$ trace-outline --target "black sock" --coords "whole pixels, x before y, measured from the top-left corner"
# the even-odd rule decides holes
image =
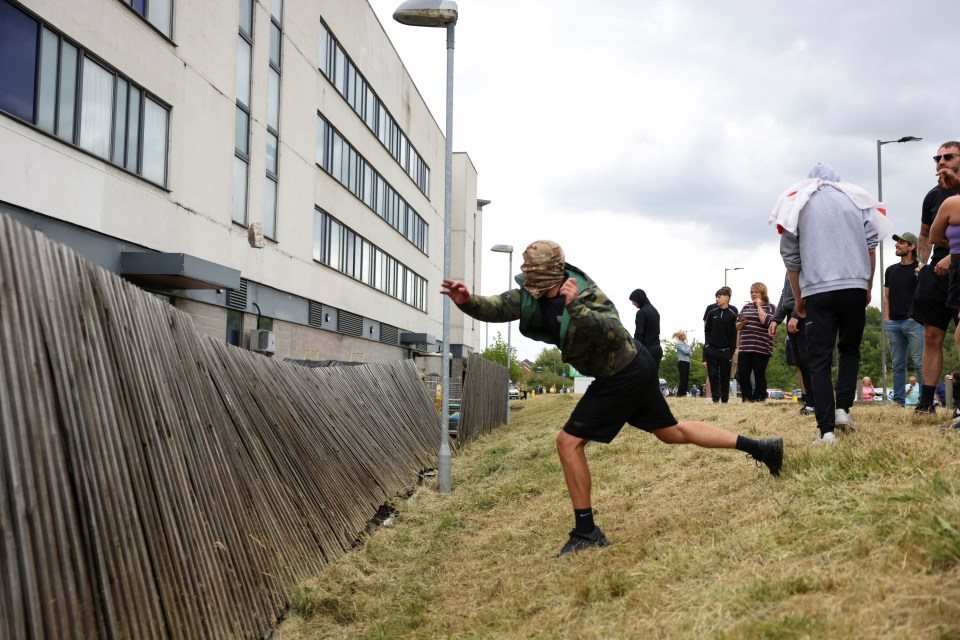
[[[738,434],[735,448],[740,451],[745,452],[754,457],[759,456],[760,452],[759,442]]]
[[[575,529],[577,533],[587,534],[592,533],[595,528],[593,516],[592,508],[587,508],[583,509],[574,509],[575,519]]]
[[[933,405],[935,390],[935,386],[922,385],[921,390],[919,405],[923,407],[932,407]]]

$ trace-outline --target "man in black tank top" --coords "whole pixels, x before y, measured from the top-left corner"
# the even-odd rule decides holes
[[[942,144],[934,157],[939,183],[924,197],[918,246],[918,281],[914,296],[912,318],[924,325],[924,343],[921,396],[915,412],[933,414],[935,386],[942,372],[944,338],[951,322],[957,322],[956,312],[946,306],[950,259],[948,246],[932,246],[930,240],[930,228],[942,203],[951,196],[960,194],[960,181],[956,180],[960,167],[960,141],[949,141]],[[929,265],[925,264],[928,257],[932,258]]]

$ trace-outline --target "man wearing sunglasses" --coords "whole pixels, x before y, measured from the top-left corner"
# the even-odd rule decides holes
[[[949,277],[948,272],[950,263],[949,246],[932,246],[930,239],[930,228],[942,203],[951,196],[960,194],[957,177],[960,172],[960,141],[947,141],[941,145],[933,159],[936,164],[938,184],[930,190],[923,200],[920,231],[917,248],[919,265],[918,270],[918,280],[913,301],[913,318],[924,325],[924,340],[921,396],[915,412],[931,414],[935,412],[934,403],[935,386],[942,372],[944,338],[951,322],[957,323],[956,312],[946,306]],[[930,263],[925,265],[929,257]]]

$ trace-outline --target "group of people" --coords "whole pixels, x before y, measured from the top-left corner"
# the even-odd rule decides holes
[[[866,307],[870,302],[875,266],[875,251],[880,238],[890,235],[883,206],[860,187],[842,182],[830,166],[818,163],[806,178],[780,195],[771,217],[781,234],[780,248],[795,305],[792,314],[805,335],[802,359],[808,371],[807,400],[814,408],[820,433],[815,442],[826,444],[836,441],[835,429],[854,428],[850,410],[855,398]],[[900,406],[914,406],[917,414],[935,413],[935,396],[943,365],[943,342],[951,321],[957,327],[960,304],[960,259],[954,264],[951,256],[960,252],[960,199],[951,197],[960,194],[960,142],[949,141],[941,145],[935,157],[937,182],[923,200],[919,236],[909,232],[892,235],[899,261],[884,271],[884,329],[890,340],[893,369],[893,401]],[[870,379],[862,380],[862,401],[875,392]],[[907,356],[918,373],[907,382]],[[830,374],[835,345],[837,356],[837,380]],[[960,328],[953,334],[960,350]],[[960,414],[954,407],[955,421]]]
[[[850,411],[855,397],[866,308],[870,301],[878,240],[889,234],[881,203],[863,189],[841,181],[834,168],[819,162],[805,179],[787,189],[776,202],[771,218],[780,233],[780,253],[787,270],[780,305],[774,309],[761,282],[751,286],[751,301],[741,313],[730,306],[731,290],[722,287],[705,313],[704,355],[714,401],[728,402],[731,360],[740,340],[739,368],[752,374],[753,384],[743,391],[745,401],[766,393],[764,376],[777,326],[785,320],[797,346],[794,356],[804,378],[807,401],[815,414],[819,433],[815,444],[835,443],[835,429],[854,428]],[[557,436],[556,445],[573,509],[574,528],[556,556],[608,545],[608,539],[594,521],[591,496],[592,481],[584,450],[590,442],[610,443],[626,423],[655,435],[661,442],[740,450],[779,477],[784,457],[782,438],[753,439],[704,422],[678,422],[659,389],[659,364],[662,354],[659,337],[659,315],[641,288],[629,296],[637,310],[635,334],[631,335],[622,324],[614,304],[582,270],[566,262],[562,248],[551,240],[538,240],[526,247],[516,288],[494,296],[473,295],[464,283],[444,278],[441,290],[466,314],[489,323],[518,320],[522,335],[559,347],[564,360],[594,379]],[[924,332],[921,386],[917,412],[932,411],[934,387],[922,383],[939,379],[945,332],[960,307],[960,260],[953,264],[950,253],[960,253],[960,199],[948,197],[960,193],[960,142],[947,142],[936,155],[938,186],[925,198],[920,237],[905,233],[896,236],[901,269],[885,274],[886,322],[921,322]],[[896,287],[912,264],[906,256],[910,247],[918,250],[920,260],[914,270],[917,280],[912,300]],[[904,341],[909,346],[915,327],[905,324]],[[936,247],[930,267],[922,267],[932,246]],[[831,370],[835,350],[837,354],[837,377],[834,383]],[[903,300],[912,301],[904,313]],[[955,335],[960,349],[960,327]]]

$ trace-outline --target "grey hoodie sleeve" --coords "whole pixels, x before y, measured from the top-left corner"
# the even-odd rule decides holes
[[[874,213],[874,210],[869,210],[864,212],[864,224],[867,246],[870,249],[874,249],[878,246],[879,240],[879,235],[877,226],[874,220],[875,215],[884,215],[879,213]]]
[[[798,236],[788,231],[784,230],[780,238],[780,252],[785,268],[789,271],[801,271],[800,245]]]

